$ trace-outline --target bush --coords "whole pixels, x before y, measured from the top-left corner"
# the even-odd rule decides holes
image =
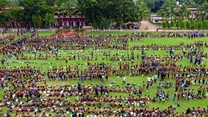
[[[180,21],[180,28],[183,29],[185,28],[185,24],[184,21]]]
[[[165,30],[167,26],[166,23],[167,22],[162,22],[162,26],[164,30]]]
[[[187,29],[191,29],[191,25],[190,21],[186,21],[186,27]]]

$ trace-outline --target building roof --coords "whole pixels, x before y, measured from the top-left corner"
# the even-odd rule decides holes
[[[196,8],[187,8],[187,10],[195,11],[199,10]]]

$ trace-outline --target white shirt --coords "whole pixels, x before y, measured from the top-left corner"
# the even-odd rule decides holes
[[[126,77],[123,77],[123,81],[126,81]]]
[[[151,81],[151,77],[149,77],[148,76],[147,81]]]

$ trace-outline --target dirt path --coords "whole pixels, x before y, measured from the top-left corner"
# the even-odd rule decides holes
[[[157,27],[157,26],[153,24],[148,21],[141,21],[140,30],[145,30],[149,31],[147,30],[154,31],[152,30],[156,31]],[[148,29],[145,28],[149,27],[148,28]]]

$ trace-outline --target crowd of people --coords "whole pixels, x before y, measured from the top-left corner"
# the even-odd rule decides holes
[[[0,46],[2,46],[9,42],[10,42],[15,39],[13,38],[16,36],[12,35],[7,35],[9,36],[0,37]]]
[[[54,117],[70,116],[74,117],[95,116],[107,116],[111,117],[118,116],[159,117],[172,116],[176,117],[191,116],[202,116],[208,114],[208,107],[188,108],[182,114],[175,111],[181,106],[177,101],[202,100],[207,100],[208,88],[208,69],[206,63],[202,60],[208,57],[203,48],[207,47],[207,43],[202,41],[196,41],[191,44],[185,44],[182,42],[178,45],[163,46],[154,44],[148,45],[138,45],[130,47],[128,43],[133,40],[138,40],[145,37],[169,37],[186,37],[190,38],[199,37],[206,37],[206,32],[184,32],[182,33],[164,33],[158,34],[146,33],[127,35],[109,35],[81,37],[34,37],[35,33],[28,37],[23,37],[15,42],[5,46],[1,51],[3,55],[1,62],[2,66],[0,69],[0,86],[4,91],[3,97],[0,101],[0,112],[4,107],[8,107],[7,114],[1,116],[11,117],[13,115],[16,117],[45,117],[49,116]],[[58,59],[62,58],[66,62],[66,66],[52,66],[51,69],[44,70],[40,67],[33,67],[28,64],[23,67],[17,67],[11,68],[8,61],[11,57],[17,60],[30,60],[34,59],[45,60],[49,60],[53,58]],[[104,83],[109,80],[112,76],[116,76],[122,79],[122,84],[114,82],[106,85],[82,85],[87,80],[92,82],[96,80]],[[154,108],[149,108],[147,103],[164,103],[167,101],[173,101],[175,105],[169,105],[168,109]],[[67,85],[59,86],[58,83],[54,86],[49,86],[47,81],[70,81],[75,79],[79,83],[72,85]],[[137,80],[136,76],[149,77],[141,84],[130,84],[126,79],[126,75]],[[157,55],[149,55],[144,52],[147,50],[161,50],[166,50],[168,54],[163,56]],[[88,60],[86,64],[73,63],[68,65],[68,60]],[[191,65],[187,66],[183,66],[177,63],[183,59],[189,59]],[[64,56],[60,57],[60,51],[73,50],[68,58]],[[147,95],[154,85],[157,89],[154,96]],[[106,60],[111,60],[111,62],[98,62],[99,59]],[[165,89],[169,89],[174,88],[173,94]],[[125,54],[119,50],[130,50]],[[135,50],[141,50],[141,53],[135,53]],[[33,57],[26,55],[33,52]],[[89,56],[83,59],[87,52]],[[111,50],[118,50],[114,54]],[[181,50],[176,54],[174,50]],[[191,87],[198,87],[197,91]],[[88,50],[89,49],[94,49],[99,51]],[[90,61],[98,61],[95,63]],[[168,80],[174,80],[174,82],[170,81]]]

